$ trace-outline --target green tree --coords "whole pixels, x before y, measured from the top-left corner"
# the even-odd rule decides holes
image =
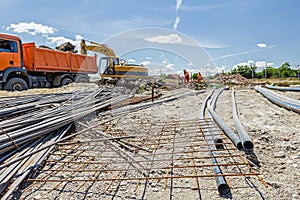
[[[279,69],[278,69],[280,73],[280,77],[285,78],[291,77],[292,76],[296,76],[296,75],[295,71],[291,69],[289,62],[286,62],[280,66]]]
[[[192,76],[192,80],[196,80],[197,78],[197,73],[193,73]]]
[[[160,74],[160,80],[166,80],[166,74]]]
[[[239,74],[246,78],[252,78],[256,77],[256,71],[257,67],[255,65],[251,66],[245,65],[240,65],[242,66],[238,66],[230,71],[228,74],[230,75],[235,74]]]

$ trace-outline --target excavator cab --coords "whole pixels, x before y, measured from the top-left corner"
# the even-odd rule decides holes
[[[102,57],[100,60],[100,73],[108,75],[112,75],[115,74],[115,66],[120,65],[120,61],[119,58],[115,57]]]

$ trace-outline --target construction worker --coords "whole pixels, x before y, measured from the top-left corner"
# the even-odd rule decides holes
[[[183,70],[184,76],[184,83],[186,83],[186,85],[189,81],[189,74],[186,69]]]
[[[200,83],[202,80],[202,74],[199,72],[197,75],[197,81],[195,82]]]

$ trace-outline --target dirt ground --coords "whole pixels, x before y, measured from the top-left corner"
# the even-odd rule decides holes
[[[246,128],[254,143],[255,147],[254,151],[261,164],[261,169],[262,176],[269,186],[263,193],[266,199],[300,199],[300,172],[299,168],[300,162],[300,152],[299,148],[300,140],[300,119],[299,114],[277,106],[266,99],[254,90],[236,90],[236,99],[239,118]],[[222,116],[226,123],[232,127],[234,127],[231,110],[229,105],[231,105],[231,91],[224,91],[219,98],[216,109],[220,116]],[[300,99],[300,92],[277,92],[295,99]]]
[[[232,179],[232,199],[239,199],[300,199],[300,151],[299,147],[300,141],[300,118],[298,113],[281,108],[267,100],[263,96],[252,89],[236,89],[236,95],[237,109],[241,121],[252,139],[254,143],[254,152],[259,162],[260,166],[258,170],[261,174],[261,176],[268,186],[267,188],[260,182],[254,178],[252,187],[246,184],[244,178]],[[164,121],[170,122],[181,120],[195,120],[199,119],[199,113],[202,102],[209,93],[209,90],[202,94],[191,96],[151,108],[131,113],[122,119],[123,123],[116,124],[117,128],[127,130],[135,128],[134,121],[147,121],[155,124]],[[231,90],[224,90],[217,101],[216,111],[231,128],[235,130],[232,118],[231,99]],[[20,197],[22,199],[81,199],[82,196],[78,196],[68,197],[68,193],[60,193],[61,196],[54,196],[58,193],[45,192],[38,187],[31,187],[30,190],[26,190]],[[202,199],[224,199],[219,197],[217,191],[211,188],[215,188],[214,182],[201,180],[203,192]],[[173,199],[199,199],[199,195],[194,192],[190,189],[187,190],[178,188]],[[148,191],[146,199],[168,199],[169,191],[159,188]],[[25,94],[57,92],[67,92],[79,89],[74,86],[68,86],[63,88],[37,90],[28,90]],[[295,99],[300,99],[300,92],[277,92]],[[189,89],[183,89],[175,91],[162,91],[164,95],[171,95],[172,93],[185,92]],[[7,96],[16,95],[16,93],[11,93],[0,90],[0,96]],[[99,198],[90,193],[87,199],[96,199]],[[139,198],[130,195],[125,199],[132,199]],[[115,199],[123,199],[126,197],[122,195]],[[90,88],[97,87],[91,84]]]

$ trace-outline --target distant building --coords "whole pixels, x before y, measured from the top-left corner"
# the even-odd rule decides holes
[[[180,75],[176,74],[169,74],[165,77],[168,79],[180,79],[181,78]]]

